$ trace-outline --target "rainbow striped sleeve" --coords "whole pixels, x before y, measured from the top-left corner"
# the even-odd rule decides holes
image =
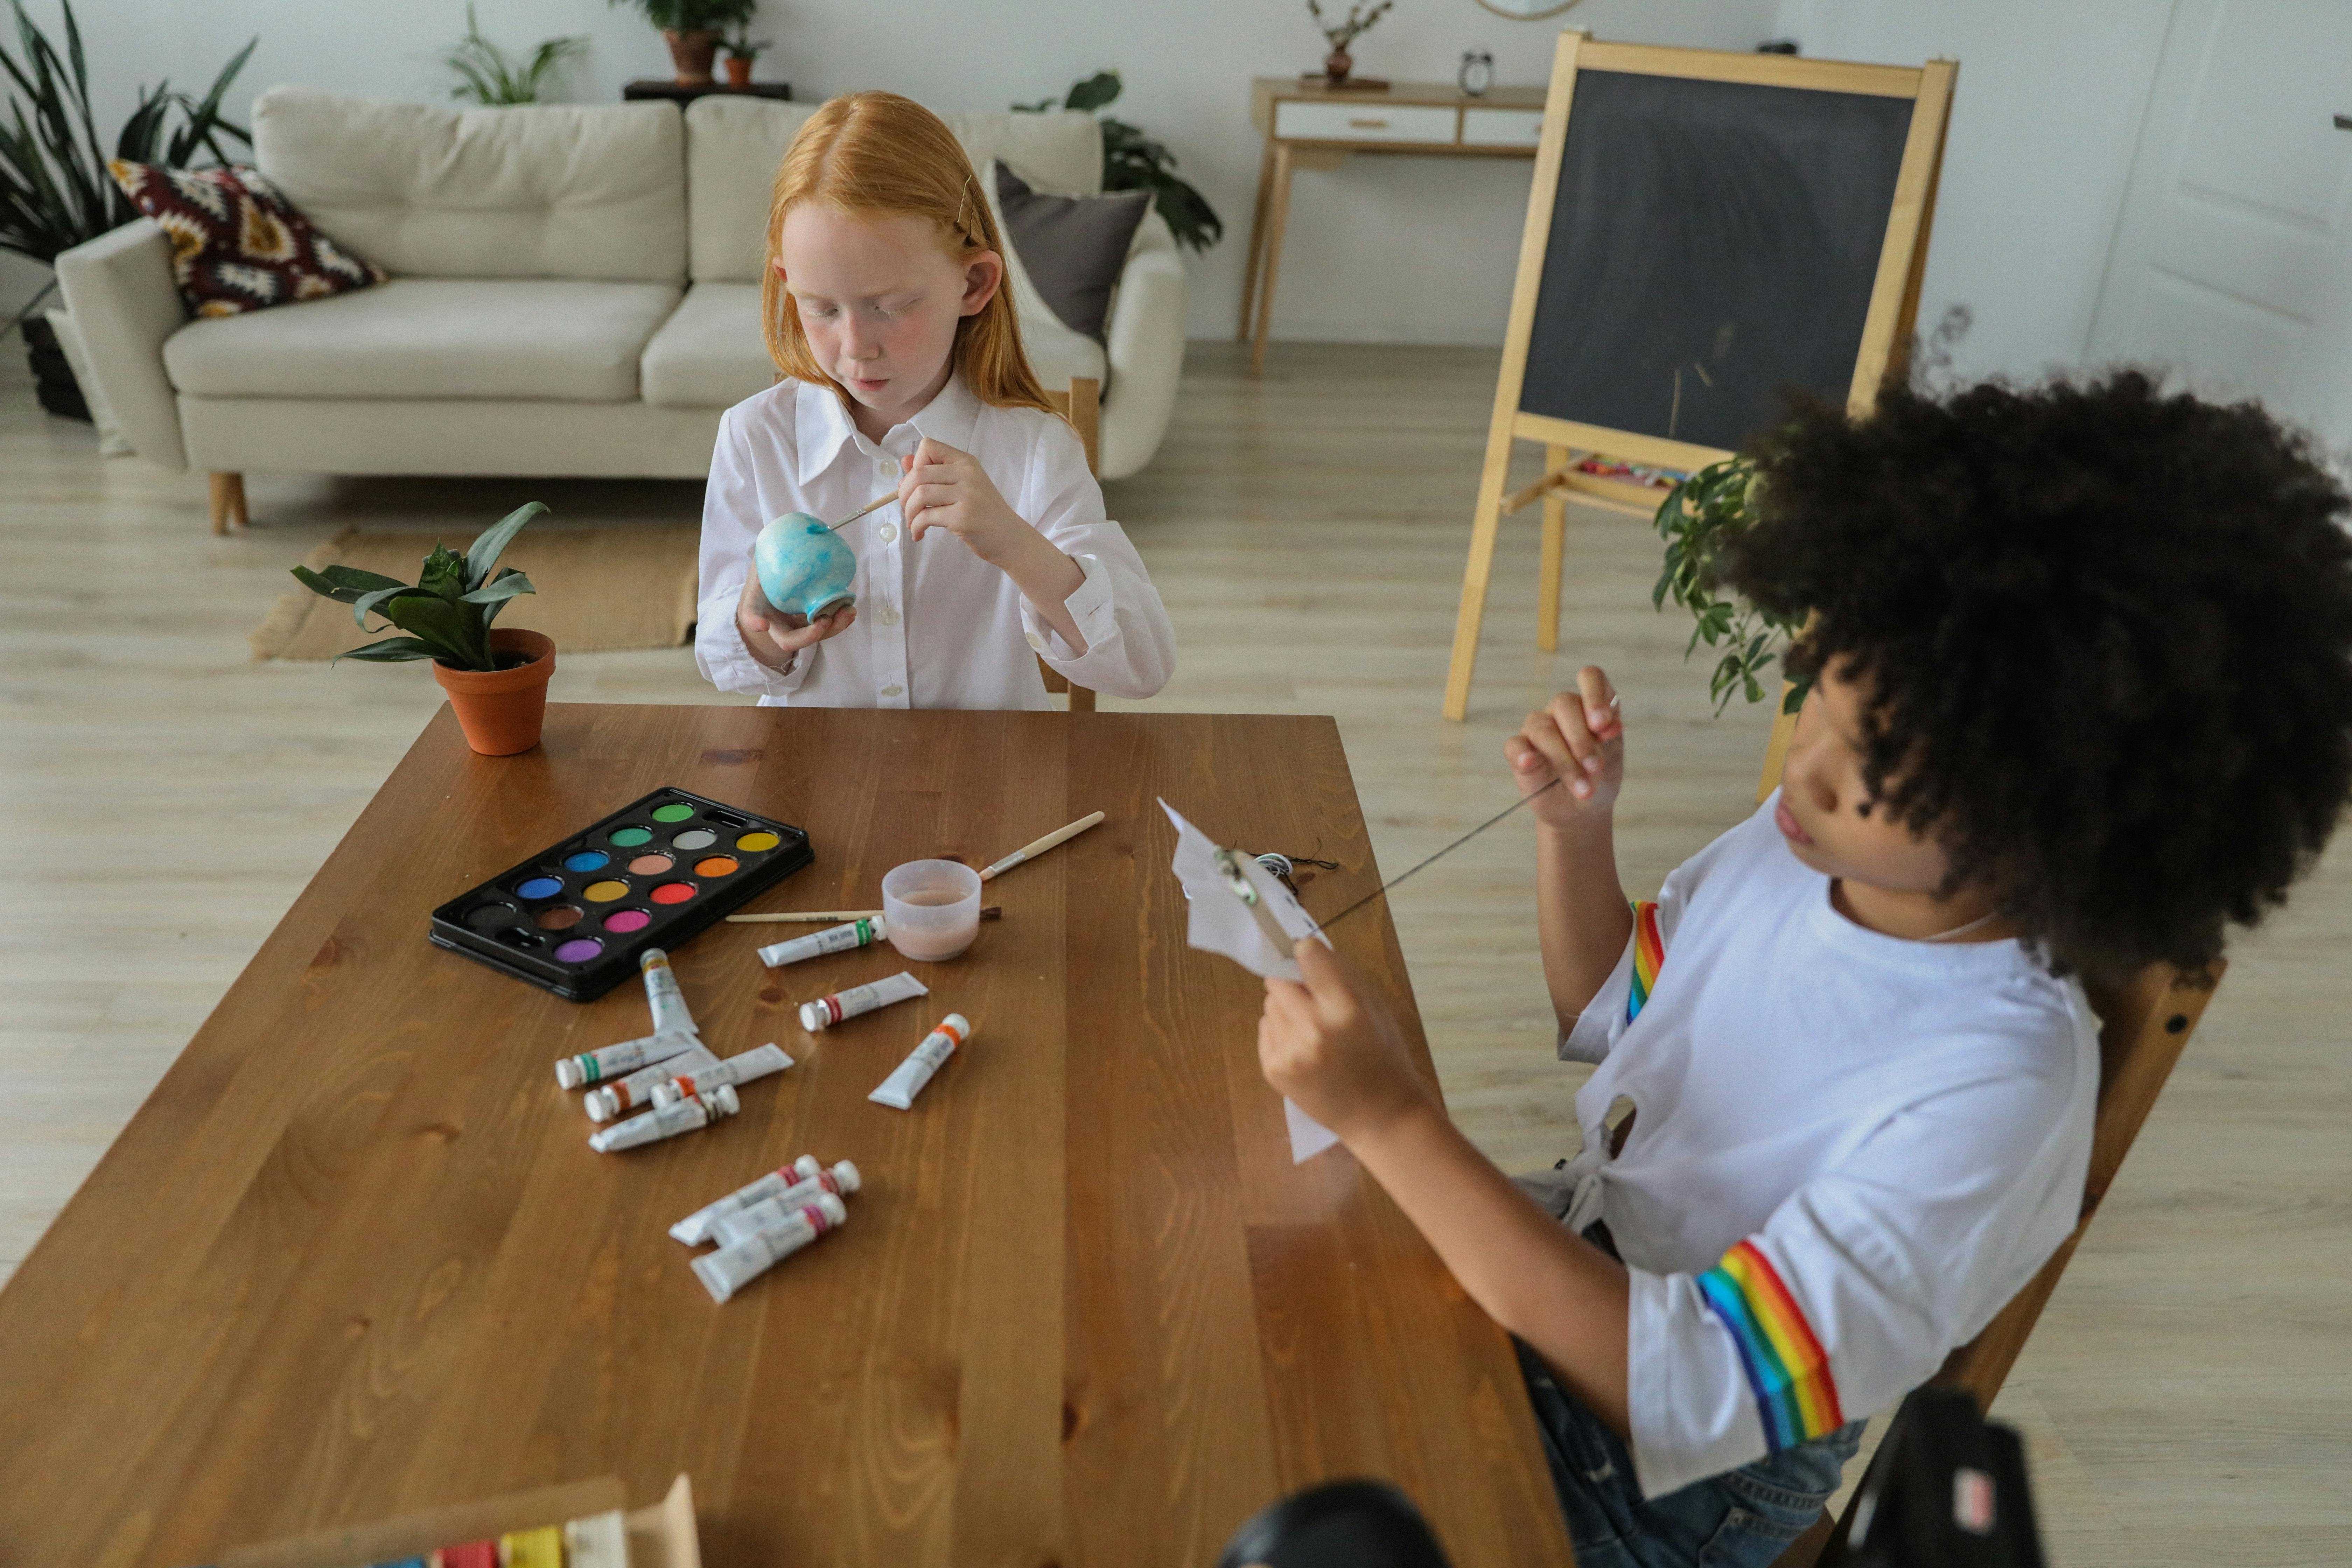
[[[1727,1252],[1719,1265],[1697,1278],[1702,1295],[1731,1333],[1756,1402],[1769,1446],[1773,1452],[1828,1434],[1845,1424],[1829,1363],[1803,1314],[1768,1259],[1751,1242],[1743,1240]]]
[[[1633,968],[1626,1016],[1629,1026],[1639,1014],[1650,994],[1662,963],[1664,948],[1657,920],[1657,906],[1654,900],[1635,900],[1633,904],[1635,923]]]

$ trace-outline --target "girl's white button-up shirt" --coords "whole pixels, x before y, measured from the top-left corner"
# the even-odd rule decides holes
[[[1037,410],[982,405],[956,375],[928,406],[876,443],[858,432],[832,389],[789,380],[730,407],[722,417],[707,488],[699,560],[698,668],[720,689],[756,692],[763,705],[1043,710],[1049,707],[1037,658],[1078,685],[1118,697],[1147,699],[1166,685],[1175,664],[1173,628],[1138,553],[1106,509],[1078,437],[1063,420]],[[828,521],[850,514],[898,482],[900,463],[927,436],[974,456],[1012,509],[1078,564],[1085,579],[1064,605],[1087,646],[1079,655],[1035,612],[1012,580],[942,528],[910,542],[896,501],[842,531],[859,560],[854,587],[858,618],[845,632],[800,651],[790,670],[778,671],[751,658],[734,619],[757,535],[768,521],[797,510]]]

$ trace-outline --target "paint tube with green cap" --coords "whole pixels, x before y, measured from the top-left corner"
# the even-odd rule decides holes
[[[887,921],[882,917],[866,917],[796,939],[793,939],[759,949],[759,957],[769,967],[777,967],[817,956],[863,947],[887,936]]]

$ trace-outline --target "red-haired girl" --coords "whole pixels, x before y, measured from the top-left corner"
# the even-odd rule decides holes
[[[1138,554],[1106,509],[1077,436],[1050,409],[1022,349],[996,226],[964,151],[938,116],[898,95],[865,91],[827,101],[793,137],[773,185],[761,302],[765,341],[783,379],[723,416],[707,488],[701,553],[698,666],[721,689],[756,691],[765,705],[1042,709],[1048,706],[1037,658],[1077,685],[1129,699],[1153,696],[1173,671],[1173,629]],[[768,520],[799,510],[829,521],[847,516],[896,482],[898,500],[844,531],[858,557],[855,605],[811,621],[767,604],[751,564],[752,542]]]

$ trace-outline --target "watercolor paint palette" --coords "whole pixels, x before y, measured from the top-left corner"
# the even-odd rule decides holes
[[[649,948],[673,949],[814,859],[806,833],[797,827],[673,787],[663,787],[434,910],[431,942],[574,1001],[587,1002],[639,973],[639,956]]]

